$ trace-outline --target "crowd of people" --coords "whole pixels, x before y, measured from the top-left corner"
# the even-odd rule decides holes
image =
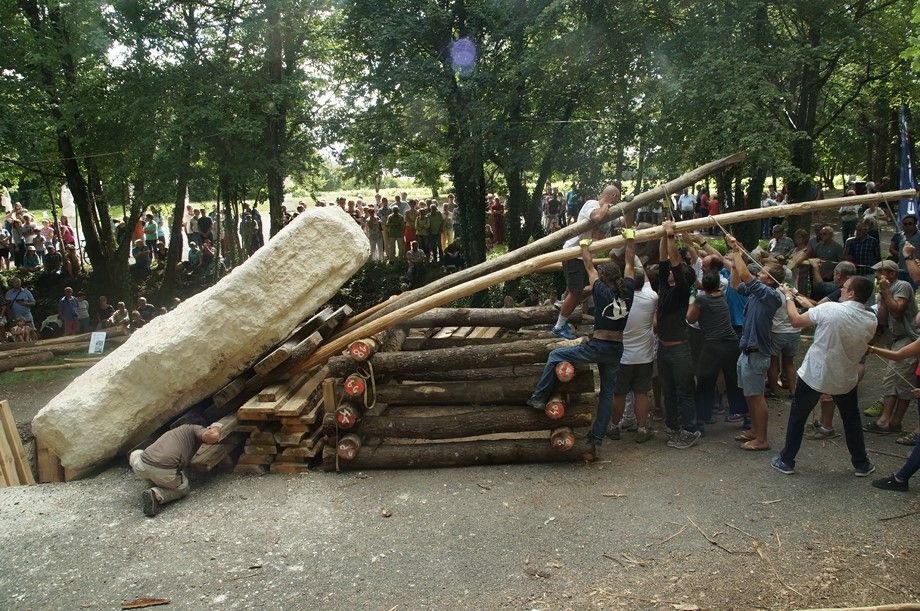
[[[873,482],[877,488],[906,491],[908,478],[920,467],[920,424],[902,435],[903,420],[911,399],[920,398],[917,357],[920,353],[920,325],[915,289],[920,279],[920,240],[914,215],[903,216],[884,259],[878,250],[878,226],[866,221],[877,216],[875,206],[857,207],[854,234],[841,245],[834,240],[834,228],[818,224],[813,236],[799,236],[791,245],[781,224],[773,224],[768,248],[748,252],[732,235],[725,236],[728,253],[723,255],[702,234],[677,234],[672,219],[661,222],[665,235],[660,241],[634,245],[633,214],[625,216],[617,227],[602,223],[592,234],[571,238],[563,247],[582,246],[582,257],[563,264],[567,291],[552,333],[569,340],[577,338],[567,320],[585,299],[595,316],[590,340],[553,351],[527,405],[543,410],[556,385],[555,367],[562,361],[596,363],[600,374],[600,392],[594,423],[588,438],[596,451],[606,438],[620,439],[624,430],[636,430],[635,442],[651,441],[650,412],[665,420],[669,448],[686,449],[696,445],[721,412],[739,427],[736,438],[742,451],[759,452],[770,450],[768,396],[788,392],[792,402],[783,449],[769,463],[781,473],[792,474],[804,435],[818,439],[835,438],[834,407],[838,408],[855,475],[867,476],[876,470],[866,453],[864,432],[901,435],[896,442],[916,448],[901,471]],[[880,399],[865,410],[870,419],[863,425],[856,393],[869,353],[886,358]],[[620,199],[619,189],[609,186],[598,199],[586,201],[577,218],[601,221]],[[610,259],[595,268],[589,244],[619,230],[627,240],[625,248],[611,251]],[[801,330],[814,327],[812,340],[797,370],[793,361],[802,347]],[[821,406],[814,419],[809,415],[819,402]]]
[[[76,277],[82,271],[83,265],[77,251],[76,235],[66,216],[62,216],[57,222],[47,219],[38,220],[17,201],[12,209],[5,211],[3,224],[0,228],[0,270],[9,270],[15,267],[31,272],[41,272],[68,277]]]

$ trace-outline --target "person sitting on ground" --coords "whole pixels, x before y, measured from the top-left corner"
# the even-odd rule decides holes
[[[426,253],[420,249],[418,241],[412,241],[410,248],[406,255],[408,263],[407,270],[407,279],[410,287],[415,287],[420,283],[423,271],[423,266],[427,261]]]
[[[33,327],[23,318],[17,318],[10,330],[14,342],[25,342],[32,341],[35,334]]]
[[[106,322],[106,327],[112,327],[125,324],[130,322],[130,313],[127,311],[125,302],[119,301],[117,303],[117,307],[110,318]]]
[[[41,268],[41,262],[38,256],[34,245],[28,245],[21,267],[24,271],[35,272]]]
[[[60,272],[63,261],[62,254],[58,253],[54,245],[49,243],[46,248],[46,253],[43,259],[43,266],[45,274],[56,274]]]
[[[156,313],[156,309],[154,305],[149,303],[148,302],[145,297],[138,297],[137,308],[144,320],[148,322],[153,319]]]
[[[168,313],[168,309],[165,307],[160,307],[156,312],[156,316],[160,316]]]
[[[455,240],[445,249],[444,254],[441,259],[441,265],[447,268],[463,269],[465,266],[463,257],[461,251],[459,240]]]
[[[134,450],[129,457],[129,463],[137,478],[148,481],[152,486],[142,492],[142,505],[145,515],[152,517],[158,514],[164,505],[186,496],[189,492],[189,481],[184,471],[198,450],[202,443],[215,444],[220,441],[221,424],[215,423],[208,427],[192,424],[184,424],[166,432],[144,450]]]
[[[146,321],[138,310],[132,310],[129,323],[129,329],[133,331],[142,328],[149,321]]]
[[[98,312],[95,319],[95,327],[98,331],[104,328],[108,325],[108,321],[115,312],[115,308],[110,304],[108,302],[107,297],[103,295],[98,298]]]

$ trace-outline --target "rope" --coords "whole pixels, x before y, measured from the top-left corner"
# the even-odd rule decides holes
[[[370,386],[372,390],[373,401],[369,404],[367,399],[368,395],[368,385],[366,382],[362,399],[365,409],[372,409],[376,404],[376,385],[373,370],[373,366],[370,360],[364,362],[367,364],[367,370],[363,370],[359,367],[356,372],[365,382],[370,381]]]
[[[753,256],[741,243],[736,241],[738,247],[742,254],[747,256],[750,261],[759,265],[760,263]],[[709,215],[709,217],[723,232],[726,236],[731,235],[719,221],[716,216]],[[775,282],[777,286],[781,286],[783,283],[779,281],[769,272],[765,266],[761,269]],[[794,293],[798,293],[793,288]]]
[[[883,357],[876,353],[872,353],[885,364],[887,369],[893,372],[913,390],[918,389],[914,385],[914,381],[909,380],[902,375],[894,366],[892,361]]]

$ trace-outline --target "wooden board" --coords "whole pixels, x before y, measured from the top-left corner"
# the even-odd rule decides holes
[[[21,484],[16,468],[12,451],[7,442],[5,435],[0,435],[0,475],[2,475],[2,480],[5,486],[15,486]]]
[[[42,441],[36,438],[36,454],[38,470],[38,479],[39,483],[54,483],[64,481],[64,471],[58,458],[51,449],[46,446]]]
[[[310,398],[328,375],[329,371],[327,367],[322,367],[305,381],[305,383],[286,401],[275,408],[274,415],[280,418],[296,417],[301,415],[309,405]]]
[[[19,482],[26,485],[32,485],[36,483],[28,460],[25,453],[8,401],[4,400],[0,402],[0,427],[2,427],[6,442],[11,451]]]
[[[192,470],[201,471],[211,471],[240,447],[243,442],[244,438],[243,434],[237,433],[221,442],[216,444],[203,444],[192,458],[189,465]]]

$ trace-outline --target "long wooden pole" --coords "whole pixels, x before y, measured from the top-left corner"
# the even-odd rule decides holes
[[[573,247],[542,255],[451,288],[416,302],[355,328],[322,346],[313,356],[298,367],[298,371],[306,371],[322,363],[345,348],[353,341],[367,337],[429,310],[472,294],[496,284],[536,272],[547,265],[575,258],[580,255],[580,248]],[[725,225],[768,217],[791,216],[849,205],[895,200],[916,195],[914,189],[891,192],[822,200],[765,208],[746,210],[718,215],[719,224]],[[714,227],[716,223],[711,216],[697,219],[675,223],[675,231],[682,232]],[[591,251],[607,250],[625,245],[625,240],[619,236],[593,242]],[[664,234],[663,227],[656,227],[636,232],[636,242],[642,242],[658,239]]]
[[[602,221],[594,222],[587,220],[574,223],[533,242],[494,259],[483,262],[440,279],[427,285],[402,294],[364,318],[361,325],[353,325],[353,329],[371,323],[399,309],[449,289],[556,249],[565,241],[582,234],[596,226],[622,216],[627,213],[662,199],[669,199],[671,195],[725,168],[732,166],[745,160],[747,154],[739,152],[725,158],[705,164],[669,182],[635,196],[632,200],[621,202],[610,209],[607,215]],[[370,331],[363,336],[373,335]]]

